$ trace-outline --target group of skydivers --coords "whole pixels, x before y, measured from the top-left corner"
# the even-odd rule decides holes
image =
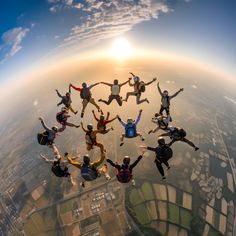
[[[117,118],[125,130],[120,139],[120,146],[124,145],[124,138],[134,138],[138,136],[144,141],[143,135],[136,130],[141,117],[142,111],[141,109],[136,120],[129,118],[124,122],[119,115],[109,120],[110,113],[108,111],[106,118],[100,107],[92,96],[91,89],[99,84],[104,84],[110,87],[111,93],[108,100],[97,100],[108,105],[115,99],[120,107],[124,101],[127,102],[130,96],[135,96],[138,105],[145,102],[149,103],[147,98],[141,100],[141,96],[145,91],[145,87],[156,81],[156,78],[147,83],[140,80],[140,78],[132,73],[129,73],[133,76],[125,82],[120,84],[118,80],[114,80],[113,84],[103,82],[93,84],[89,86],[85,83],[82,83],[82,88],[69,84],[69,92],[62,96],[57,89],[56,92],[61,99],[57,106],[63,105],[61,111],[57,113],[56,120],[62,126],[59,128],[54,125],[51,129],[46,125],[42,117],[39,118],[45,131],[37,134],[38,143],[42,145],[46,145],[52,149],[54,154],[55,158],[52,160],[43,155],[39,154],[46,162],[51,163],[51,169],[54,174],[59,177],[68,177],[73,185],[75,184],[68,169],[68,163],[69,163],[80,169],[83,180],[81,184],[84,188],[85,184],[84,181],[92,181],[104,174],[107,180],[112,178],[109,176],[108,169],[106,164],[99,168],[105,159],[109,164],[115,168],[117,180],[122,183],[126,183],[131,182],[134,186],[135,182],[132,175],[132,170],[140,161],[143,157],[145,149],[156,153],[155,163],[163,179],[166,179],[162,164],[166,165],[167,169],[170,168],[168,161],[173,155],[171,146],[174,142],[179,141],[187,143],[197,151],[199,148],[186,138],[186,131],[182,128],[171,126],[169,124],[172,120],[170,113],[170,101],[184,90],[182,88],[173,95],[169,95],[167,90],[161,91],[158,81],[157,87],[161,97],[161,105],[159,113],[156,113],[152,120],[156,127],[147,133],[155,133],[159,130],[166,131],[158,137],[158,147],[140,146],[143,150],[141,155],[130,165],[130,156],[125,156],[122,164],[115,163],[110,159],[106,159],[106,151],[103,144],[97,141],[97,134],[106,134],[114,128],[106,126]],[[94,111],[92,111],[97,124],[97,129],[94,129],[92,124],[87,124],[87,130],[81,122],[81,127],[85,134],[85,140],[88,152],[96,146],[100,148],[101,156],[98,160],[91,162],[89,154],[83,155],[83,162],[75,161],[80,156],[72,157],[68,153],[64,153],[64,159],[60,154],[54,142],[57,135],[65,130],[67,126],[79,128],[80,126],[72,123],[68,122],[69,114],[69,110],[76,115],[78,111],[74,110],[72,106],[71,93],[71,88],[79,92],[82,100],[82,106],[81,117],[83,119],[86,107],[89,103],[93,104],[97,109],[100,114],[99,119],[96,115]],[[128,83],[128,84],[135,89],[131,92],[127,92],[125,100],[120,95],[121,87]],[[172,141],[167,144],[164,138],[167,135]],[[165,110],[166,115],[162,115]]]

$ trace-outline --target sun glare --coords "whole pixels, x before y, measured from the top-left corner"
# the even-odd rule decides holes
[[[130,57],[131,52],[131,48],[129,43],[128,40],[122,37],[118,37],[120,38],[115,39],[112,45],[111,52],[112,56],[120,60],[127,58],[129,55]]]

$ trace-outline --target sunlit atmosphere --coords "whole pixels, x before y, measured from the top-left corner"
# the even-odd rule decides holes
[[[236,71],[236,0],[113,0],[16,0],[12,1],[1,1],[0,14],[0,82],[1,86],[0,101],[1,112],[0,119],[0,236],[236,236],[236,230]]]

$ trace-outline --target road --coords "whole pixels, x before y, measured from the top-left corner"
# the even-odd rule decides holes
[[[229,154],[228,151],[227,147],[224,141],[224,139],[220,131],[221,131],[221,130],[218,125],[217,116],[217,115],[216,113],[215,119],[217,128],[218,128],[222,141],[223,144],[225,148],[227,155],[228,159],[231,169],[234,182],[234,189],[236,186],[236,176],[232,162]],[[236,206],[234,206],[234,220],[233,235],[236,235],[236,212],[235,208]]]

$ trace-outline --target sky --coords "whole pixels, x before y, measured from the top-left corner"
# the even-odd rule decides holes
[[[236,1],[232,0],[140,0],[85,0],[81,1],[73,0],[14,0],[14,2],[8,1],[1,1],[0,16],[0,83],[14,78],[17,74],[28,70],[32,65],[51,57],[56,63],[65,57],[69,57],[88,51],[102,49],[108,47],[114,39],[120,36],[127,38],[136,49],[155,51],[193,59],[221,70],[230,75],[236,79],[236,13]]]

